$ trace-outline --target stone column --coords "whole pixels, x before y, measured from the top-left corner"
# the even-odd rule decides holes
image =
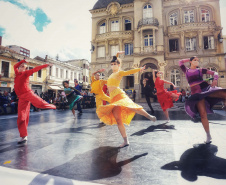
[[[141,40],[141,54],[143,51],[143,46],[144,48],[143,41],[143,33],[142,28],[140,32]]]
[[[106,21],[106,32],[109,32],[110,31],[109,27],[110,27],[109,23],[110,25],[109,21],[109,18],[107,18]]]

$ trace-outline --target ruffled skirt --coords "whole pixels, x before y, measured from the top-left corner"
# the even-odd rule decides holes
[[[159,102],[161,107],[163,110],[164,112],[167,109],[171,108],[172,106],[173,108],[173,103],[172,94],[174,94],[178,95],[178,99],[179,97],[181,94],[182,93],[178,93],[176,90],[172,91],[168,91],[166,90],[160,93],[157,93],[157,97],[158,101]],[[176,101],[179,99],[174,100]]]
[[[81,101],[83,97],[79,95],[76,95],[74,100],[69,103],[69,109],[72,110],[75,106],[77,103]]]
[[[125,93],[124,91],[119,88],[117,88],[110,93],[111,103],[108,105],[101,106],[98,108],[97,109],[97,114],[100,120],[106,124],[109,125],[117,124],[117,123],[113,115],[112,110],[116,107],[121,107],[121,112],[120,112],[122,120],[124,124],[129,125],[135,114],[136,113],[132,110],[130,109],[135,109],[139,110],[143,109],[143,107],[138,105],[131,100]]]
[[[213,109],[212,111],[213,106],[219,102],[224,101],[224,99],[223,98],[219,98],[207,97],[210,95],[216,92],[221,91],[225,91],[226,93],[226,89],[223,89],[219,87],[213,87],[209,86],[205,88],[203,88],[201,93],[197,93],[190,96],[189,98],[185,103],[185,110],[188,115],[192,118],[194,118],[199,115],[199,112],[197,108],[197,104],[200,100],[205,99],[206,112],[209,113],[207,114],[213,113]]]

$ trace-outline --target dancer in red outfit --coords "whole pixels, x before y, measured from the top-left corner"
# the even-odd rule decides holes
[[[163,74],[162,72],[155,70],[154,69],[153,76],[153,80],[155,84],[155,87],[157,91],[157,98],[165,115],[167,119],[167,124],[170,120],[168,110],[169,108],[173,107],[173,101],[179,100],[178,99],[181,93],[177,93],[177,91],[176,90],[172,91],[168,91],[165,89],[164,88],[164,83],[172,85],[175,89],[175,85],[171,82],[166,81],[161,79],[161,78]]]
[[[15,91],[19,99],[18,106],[18,117],[17,121],[18,129],[20,133],[21,140],[17,143],[19,144],[23,144],[27,142],[27,130],[29,119],[30,107],[30,103],[32,103],[35,107],[43,109],[55,109],[57,108],[53,105],[49,104],[42,99],[40,97],[33,93],[29,86],[29,76],[38,71],[49,66],[52,66],[52,64],[47,64],[36,67],[30,70],[26,70],[26,66],[25,63],[29,63],[27,61],[23,60],[14,65],[15,76],[14,85],[14,87]]]

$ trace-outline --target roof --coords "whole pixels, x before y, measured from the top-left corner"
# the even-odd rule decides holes
[[[93,10],[98,9],[105,8],[112,2],[118,2],[120,5],[125,4],[129,4],[134,2],[134,0],[98,0],[95,5],[94,4]]]

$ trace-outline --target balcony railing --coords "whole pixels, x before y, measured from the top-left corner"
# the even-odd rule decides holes
[[[179,32],[184,31],[192,30],[196,31],[201,30],[213,30],[217,27],[215,22],[213,21],[209,21],[211,22],[202,22],[186,23],[182,24],[173,26],[168,26],[168,32],[171,33]]]
[[[152,18],[148,18],[142,19],[138,22],[138,26],[137,29],[141,28],[143,26],[147,26],[147,25],[151,26],[155,26],[158,27],[159,25],[158,19],[157,19],[153,17]]]
[[[111,39],[115,38],[116,39],[120,38],[124,39],[128,39],[133,38],[133,31],[131,30],[127,31],[114,31],[101,34],[99,34],[96,36],[96,40],[98,41],[108,39],[108,38]]]

